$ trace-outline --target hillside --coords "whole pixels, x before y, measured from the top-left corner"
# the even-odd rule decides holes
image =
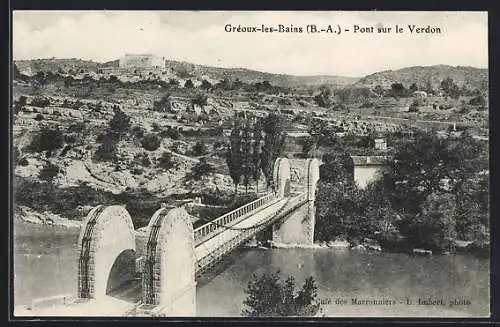
[[[241,81],[247,83],[269,81],[272,85],[289,87],[306,86],[318,86],[324,84],[329,84],[339,88],[356,82],[357,78],[338,76],[297,76],[282,74],[276,74],[257,71],[241,68],[223,68],[199,65],[178,61],[170,60],[166,60],[166,64],[167,70],[174,72],[182,78],[190,76],[193,77],[207,77],[210,79],[220,80],[226,78],[233,80],[239,79]],[[118,67],[120,61],[116,60],[102,63],[77,59],[51,59],[21,60],[15,62],[21,72],[33,74],[39,71],[48,71],[55,72],[61,69],[65,71],[72,69],[77,72],[81,71],[82,69],[86,72],[95,71],[99,68],[103,68]]]
[[[405,87],[409,87],[412,83],[416,83],[420,87],[424,87],[429,80],[431,83],[432,87],[437,87],[441,81],[448,77],[452,78],[455,83],[460,86],[464,85],[470,88],[482,88],[482,83],[488,83],[488,70],[479,68],[458,66],[456,67],[446,65],[424,66],[409,67],[397,70],[391,70],[379,72],[365,76],[357,81],[355,85],[361,87],[374,87],[380,85],[385,88],[390,88],[391,83],[402,83]]]
[[[15,61],[18,68],[21,72],[30,72],[32,75],[39,71],[48,71],[55,72],[61,69],[65,72],[72,68],[76,73],[83,69],[86,72],[93,71],[95,72],[102,64],[97,62],[73,58],[67,59],[62,59],[51,58],[47,59],[23,60]]]
[[[196,75],[207,75],[214,79],[222,79],[226,78],[234,80],[238,79],[243,82],[248,83],[261,82],[267,80],[273,85],[290,87],[303,86],[316,86],[324,84],[330,84],[339,87],[345,86],[356,82],[357,78],[338,76],[296,76],[284,74],[276,74],[263,72],[241,68],[222,68],[192,64],[178,61],[167,60],[166,65],[174,71],[192,73]]]

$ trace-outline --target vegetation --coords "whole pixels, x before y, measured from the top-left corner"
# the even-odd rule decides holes
[[[64,136],[62,131],[57,127],[42,127],[39,132],[35,134],[27,150],[34,152],[39,152],[46,151],[50,152],[54,151],[63,147],[64,143]]]
[[[247,317],[298,316],[314,316],[318,314],[320,310],[320,305],[316,303],[317,293],[317,289],[314,278],[310,277],[306,279],[301,289],[297,290],[293,276],[289,276],[286,280],[282,280],[278,270],[276,273],[264,274],[260,276],[254,275],[245,290],[247,297],[243,303],[249,308],[242,311],[242,315]]]
[[[235,193],[237,193],[237,186],[242,182],[246,190],[252,181],[256,182],[258,190],[258,184],[261,174],[265,175],[267,187],[271,186],[273,182],[273,178],[272,174],[275,161],[282,153],[286,135],[285,121],[282,116],[274,114],[270,114],[264,118],[260,119],[253,117],[235,117],[230,137],[229,146],[226,155],[226,161],[230,174],[235,186]]]
[[[394,238],[404,238],[409,247],[420,247],[439,252],[454,251],[454,239],[484,241],[488,238],[484,233],[489,229],[488,213],[489,207],[488,198],[487,149],[486,145],[472,138],[466,131],[458,138],[441,138],[432,132],[426,133],[416,133],[414,139],[405,141],[398,145],[392,159],[387,162],[387,168],[382,178],[372,183],[365,189],[360,189],[354,184],[347,154],[330,154],[323,158],[325,162],[321,167],[321,181],[319,185],[317,204],[317,222],[315,230],[315,239],[328,241],[339,237],[348,239],[352,243],[357,244],[367,238],[377,239],[386,244]]]
[[[153,151],[157,150],[160,146],[161,145],[161,141],[157,135],[155,134],[146,134],[141,140],[141,145],[144,149],[149,151]]]

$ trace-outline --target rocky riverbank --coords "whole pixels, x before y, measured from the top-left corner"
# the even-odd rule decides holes
[[[60,226],[70,228],[78,228],[82,226],[82,221],[76,220],[72,220],[50,212],[46,211],[41,212],[37,212],[32,209],[28,207],[22,206],[16,206],[14,213],[14,221],[32,224],[49,225]]]

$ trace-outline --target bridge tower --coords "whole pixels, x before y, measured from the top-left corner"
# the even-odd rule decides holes
[[[290,192],[290,182],[291,170],[289,160],[286,158],[277,158],[275,162],[273,173],[273,180],[275,184],[274,186],[275,190],[280,198],[289,196]]]
[[[142,305],[139,309],[139,315],[164,316],[196,316],[196,299],[194,236],[192,223],[188,214],[183,208],[161,208],[153,215],[147,228],[148,239],[146,244],[142,278]]]
[[[289,215],[273,225],[273,241],[277,243],[309,245],[314,243],[314,238],[315,213],[316,209],[315,204],[317,182],[319,181],[319,160],[314,158],[305,160],[304,172],[305,178],[304,183],[307,201],[304,204]],[[287,181],[286,177],[277,179],[279,190],[286,189],[286,183],[289,185],[290,167],[287,159],[279,158],[276,163],[275,169],[283,176],[289,176]],[[287,164],[284,164],[279,160],[286,160]],[[287,173],[282,172],[287,168]],[[279,168],[276,167],[279,163]]]
[[[78,299],[102,299],[106,294],[127,282],[134,279],[135,269],[135,239],[133,223],[129,214],[123,206],[107,206],[99,205],[91,210],[84,221],[78,240],[78,248],[79,252],[78,259]]]

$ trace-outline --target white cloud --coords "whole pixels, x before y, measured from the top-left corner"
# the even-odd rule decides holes
[[[265,71],[303,75],[328,74],[359,76],[377,71],[415,65],[447,64],[486,67],[488,60],[487,13],[445,12],[422,13],[416,12],[154,12],[150,11],[130,12],[91,11],[87,12],[17,12],[13,15],[13,49],[14,59],[28,59],[50,57],[91,59],[97,61],[115,60],[127,53],[153,53],[175,59],[202,64],[226,67],[243,67]],[[351,29],[354,24],[361,26],[388,26],[415,24],[421,26],[431,25],[441,27],[442,34],[431,35],[389,34],[360,34],[344,33],[340,35],[324,34],[228,33],[223,30],[226,23],[245,26],[276,25],[281,24],[299,26],[314,24],[319,26],[336,25]]]

